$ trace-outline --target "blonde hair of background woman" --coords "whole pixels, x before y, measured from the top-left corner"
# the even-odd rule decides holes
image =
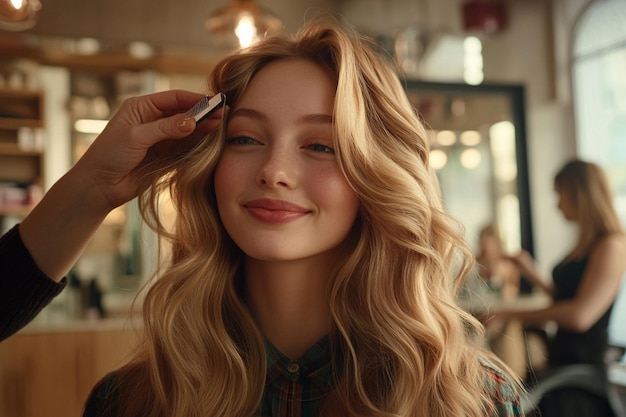
[[[479,357],[498,362],[473,342],[482,336],[482,328],[476,320],[455,306],[455,297],[461,278],[472,268],[473,256],[462,235],[461,226],[444,212],[437,181],[428,163],[429,150],[425,132],[394,70],[363,41],[333,25],[318,24],[303,28],[295,37],[275,37],[228,57],[218,64],[208,81],[211,91],[223,91],[232,107],[257,71],[272,60],[297,58],[311,60],[331,70],[338,77],[333,119],[336,127],[336,153],[342,170],[361,201],[360,215],[346,243],[346,256],[329,279],[329,302],[334,321],[333,352],[342,351],[339,381],[325,404],[323,415],[364,416],[485,416],[491,402],[485,388],[487,378]],[[119,372],[121,416],[185,417],[214,416],[253,416],[263,393],[266,369],[264,339],[240,296],[241,278],[239,272],[243,256],[222,227],[216,207],[213,176],[224,138],[223,130],[210,135],[187,154],[163,158],[148,178],[153,182],[141,199],[142,211],[161,235],[171,241],[172,259],[146,291],[144,303],[144,341],[133,360]],[[169,190],[178,215],[170,235],[158,221],[158,194]],[[172,175],[161,175],[169,165],[176,168]]]
[[[597,164],[580,160],[574,160],[565,164],[556,175],[554,180],[555,188],[563,192],[570,199],[577,211],[577,220],[579,228],[579,237],[572,251],[568,254],[567,259],[582,259],[589,255],[595,244],[602,238],[613,233],[622,233],[623,230],[613,203],[613,196],[609,182],[604,171]]]

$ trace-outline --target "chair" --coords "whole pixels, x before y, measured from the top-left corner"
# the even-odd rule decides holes
[[[557,389],[570,388],[576,388],[600,396],[606,396],[615,416],[616,417],[626,417],[626,410],[619,397],[619,393],[614,385],[606,380],[606,378],[597,368],[590,365],[581,364],[564,366],[549,373],[535,386],[528,392],[523,395],[521,399],[521,404],[524,415],[529,415],[538,406],[541,399],[548,393]]]

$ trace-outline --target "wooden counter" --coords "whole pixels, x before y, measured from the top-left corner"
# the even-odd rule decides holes
[[[128,320],[70,321],[44,325],[38,324],[31,324],[18,333],[0,343],[0,416],[15,417],[59,417],[80,416],[85,401],[91,389],[99,379],[122,364],[132,349],[137,340],[137,334]]]

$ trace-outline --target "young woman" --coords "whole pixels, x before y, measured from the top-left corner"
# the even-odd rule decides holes
[[[540,310],[516,312],[504,311],[496,313],[490,321],[495,325],[509,319],[522,320],[525,325],[539,325],[547,321],[554,321],[559,328],[550,343],[548,357],[549,367],[553,370],[566,365],[583,364],[595,366],[600,376],[605,373],[605,354],[607,347],[607,329],[612,306],[617,295],[626,267],[626,238],[613,205],[613,198],[607,178],[601,168],[596,164],[579,160],[574,160],[565,164],[555,176],[554,185],[558,198],[558,207],[566,220],[577,223],[579,231],[578,239],[564,259],[555,266],[552,272],[552,281],[542,278],[531,257],[526,251],[512,258],[517,264],[524,276],[538,288],[552,296],[554,302],[548,307]],[[566,415],[570,416],[609,415],[607,399],[567,389],[551,393],[540,404],[543,416]]]
[[[94,390],[86,406],[85,416],[339,416],[520,416],[516,387],[474,340],[482,336],[479,323],[454,305],[459,279],[472,267],[472,256],[456,222],[443,211],[437,182],[429,165],[427,137],[395,73],[363,40],[338,28],[321,24],[308,26],[292,38],[276,36],[226,58],[217,65],[210,78],[210,90],[225,93],[230,109],[223,129],[210,134],[182,158],[165,156],[145,171],[146,190],[141,201],[149,222],[171,243],[172,258],[149,288],[144,300],[145,342],[127,365],[105,378]],[[177,214],[174,229],[168,232],[158,220],[159,193],[170,190]]]
[[[222,127],[200,140],[162,141],[164,135],[182,139],[196,124],[174,111],[190,104],[191,93],[171,92],[130,100],[78,163],[20,227],[21,237],[42,271],[59,281],[108,210],[139,194],[144,217],[170,245],[171,257],[145,291],[143,341],[130,363],[101,380],[87,400],[84,415],[125,417],[260,416],[521,416],[516,385],[500,368],[494,356],[481,349],[482,328],[474,318],[457,307],[454,299],[462,277],[472,268],[473,257],[458,225],[443,209],[436,178],[428,162],[428,145],[425,133],[393,69],[362,39],[335,26],[312,23],[293,37],[274,37],[224,59],[211,73],[210,90],[225,93],[230,109]],[[157,207],[167,191],[177,213],[173,228],[165,228]],[[37,235],[66,237],[48,254],[52,239]],[[64,207],[77,215],[59,220]]]

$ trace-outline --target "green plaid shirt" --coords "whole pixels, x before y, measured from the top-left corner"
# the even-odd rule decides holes
[[[328,336],[318,342],[307,351],[303,357],[292,361],[270,343],[266,341],[267,363],[267,372],[265,388],[258,415],[264,417],[278,416],[295,417],[313,417],[317,415],[322,400],[333,387],[334,383],[332,361],[330,353]]]
[[[334,385],[333,368],[332,364],[328,336],[318,342],[312,347],[300,358],[296,360],[291,360],[270,343],[266,341],[267,361],[267,371],[266,384],[258,414],[261,417],[317,417],[322,400]],[[497,368],[490,364],[483,364],[487,377],[486,388],[489,392],[495,406],[496,412],[495,417],[523,417],[520,406],[519,397],[510,380]],[[339,370],[335,370],[335,375],[340,374]]]
[[[268,342],[266,344],[268,366],[264,393],[257,415],[263,417],[313,417],[317,415],[322,401],[333,387],[336,374],[341,373],[337,370],[333,370],[328,338],[324,338],[314,345],[299,360],[291,360]],[[485,387],[489,392],[496,409],[495,415],[489,417],[523,417],[518,396],[510,380],[495,367],[489,364],[485,364],[487,379]],[[123,388],[117,387],[115,374],[111,373],[101,380],[92,391],[87,401],[83,417],[117,417],[116,411],[118,390]]]

